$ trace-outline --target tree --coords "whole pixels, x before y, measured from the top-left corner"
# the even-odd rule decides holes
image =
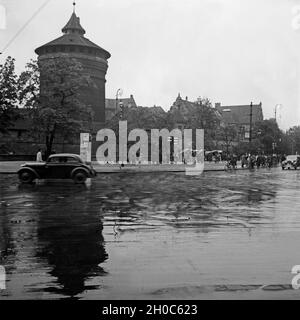
[[[238,135],[238,132],[235,125],[228,125],[224,127],[219,127],[217,131],[217,139],[225,146],[227,156],[229,153],[229,149],[232,148],[234,140],[235,142]]]
[[[272,119],[264,120],[257,123],[256,124],[253,129],[253,133],[251,146],[252,152],[263,152],[267,154],[278,153],[282,153],[282,146],[283,132],[280,130],[276,121]]]
[[[17,94],[17,76],[15,73],[15,67],[14,63],[15,61],[12,57],[8,57],[5,62],[4,65],[0,65],[0,133],[7,133],[9,127],[13,124],[17,117],[17,101],[18,103]]]
[[[85,104],[80,99],[80,92],[85,88],[94,85],[90,77],[84,74],[81,63],[75,59],[71,59],[64,56],[41,61],[38,63],[31,61],[27,66],[27,70],[20,75],[20,99],[23,105],[27,107],[31,110],[31,116],[33,124],[32,128],[35,134],[45,139],[46,151],[46,156],[51,155],[53,144],[55,139],[63,136],[73,136],[83,130],[91,131],[91,127],[93,114],[91,108]]]
[[[31,60],[25,67],[25,71],[23,71],[19,77],[18,82],[18,99],[21,106],[31,109],[38,103],[40,102],[39,97],[40,99],[40,76],[39,67],[37,61]]]
[[[119,121],[126,120],[129,131],[138,128],[147,130],[154,129],[159,129],[167,127],[167,113],[160,107],[129,107],[125,106],[127,107],[122,107],[120,111],[106,124],[117,133],[118,129]]]
[[[177,124],[184,126],[184,128],[193,129],[204,129],[204,135],[205,149],[210,150],[215,147],[216,130],[220,125],[220,119],[216,111],[212,106],[212,104],[208,98],[203,98],[199,97],[196,102],[191,102],[183,100],[179,97],[176,102],[171,108],[168,113],[168,122],[170,126]]]
[[[295,154],[300,154],[300,126],[295,126],[291,128],[286,132],[286,140],[288,144],[288,149],[286,153]]]
[[[205,145],[205,149],[210,150],[215,147],[215,142],[217,139],[217,133],[220,128],[220,124],[221,120],[216,111],[212,106],[211,101],[207,98],[198,97],[197,101],[195,103],[196,107],[196,112],[191,116],[191,120],[190,122],[191,128],[203,128],[204,130]]]

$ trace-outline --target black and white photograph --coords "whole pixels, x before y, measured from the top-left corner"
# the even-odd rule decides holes
[[[193,301],[210,300],[300,300],[300,0],[0,0],[0,303],[14,300],[73,301],[91,300],[112,302],[100,310],[100,315],[134,317],[143,312],[134,307],[120,308],[123,301],[149,301],[143,315],[156,315],[150,301],[173,301],[172,307],[160,308],[160,315],[199,315],[200,310]]]

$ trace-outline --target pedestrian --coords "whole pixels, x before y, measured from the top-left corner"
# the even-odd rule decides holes
[[[234,154],[233,153],[232,159],[232,163],[233,169],[236,169],[237,167],[237,156]]]
[[[254,169],[255,164],[256,160],[256,159],[255,155],[249,155],[249,167],[250,169]]]
[[[260,155],[258,155],[256,161],[257,168],[259,169],[262,163],[262,156]]]
[[[261,166],[264,167],[266,166],[266,157],[267,156],[263,155],[261,157]]]
[[[42,155],[42,150],[40,149],[39,148],[36,156],[36,161],[39,162],[43,162]]]
[[[241,158],[241,166],[243,169],[246,163],[246,159],[245,155],[242,155]]]
[[[272,166],[272,156],[268,155],[267,158],[267,164],[268,168],[271,168]]]

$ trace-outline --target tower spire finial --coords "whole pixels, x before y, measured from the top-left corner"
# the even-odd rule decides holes
[[[74,0],[73,3],[73,13],[75,13],[76,3],[76,1]]]

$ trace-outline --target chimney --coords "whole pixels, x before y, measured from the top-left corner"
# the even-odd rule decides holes
[[[188,97],[186,95],[186,101],[188,101]]]
[[[217,103],[215,103],[215,108],[217,108],[221,107],[221,103],[219,102]]]

